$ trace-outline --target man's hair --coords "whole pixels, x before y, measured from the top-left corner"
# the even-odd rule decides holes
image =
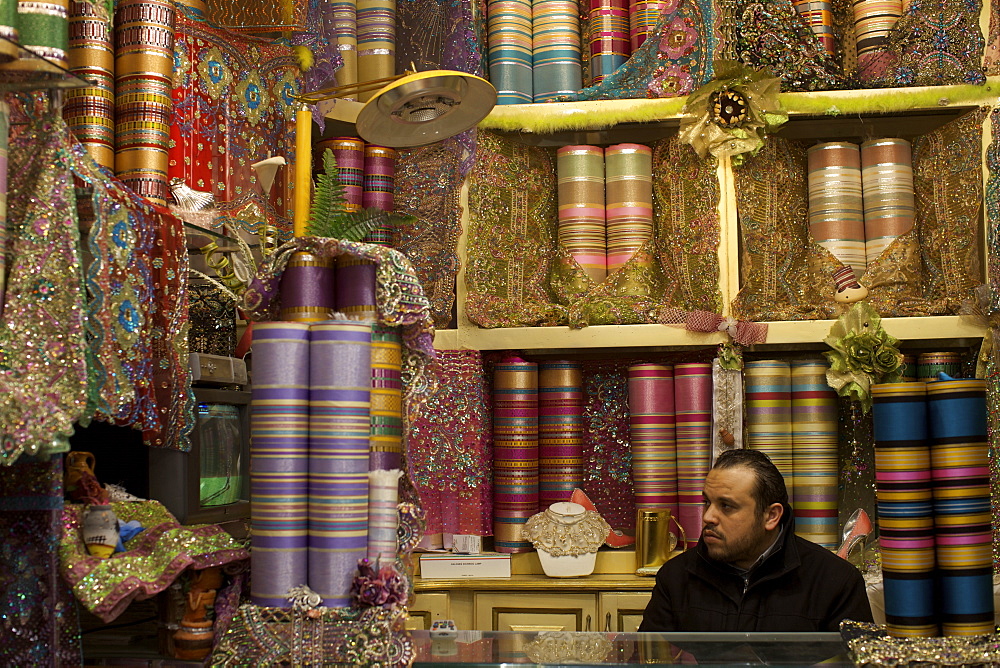
[[[767,455],[761,451],[749,449],[735,449],[722,452],[715,461],[713,469],[727,469],[740,467],[748,469],[754,474],[755,482],[752,491],[752,496],[755,501],[759,512],[763,513],[772,503],[780,503],[784,506],[788,506],[788,495],[783,476]]]

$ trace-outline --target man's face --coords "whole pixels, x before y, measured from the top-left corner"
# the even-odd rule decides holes
[[[768,534],[768,530],[776,528],[781,512],[774,517],[773,505],[769,512],[760,512],[753,498],[754,474],[743,466],[723,469],[713,469],[707,475],[703,489],[703,500],[702,537],[710,558],[747,569],[769,546],[773,536]]]

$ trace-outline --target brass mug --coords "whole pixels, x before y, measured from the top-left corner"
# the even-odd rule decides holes
[[[670,509],[645,509],[641,508],[637,510],[635,555],[637,575],[655,575],[656,571],[670,558],[679,545],[682,552],[686,546],[686,536],[683,528],[672,514]],[[680,540],[670,529],[671,521],[675,524],[680,534]]]

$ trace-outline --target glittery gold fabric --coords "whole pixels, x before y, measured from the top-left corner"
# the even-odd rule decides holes
[[[1000,634],[961,637],[895,638],[889,636],[883,627],[871,623],[846,620],[841,623],[840,632],[849,649],[850,656],[857,666],[881,667],[920,666],[958,667],[963,666],[995,666],[1000,664]]]
[[[249,558],[249,552],[218,525],[181,526],[165,507],[155,501],[111,503],[113,510],[121,522],[138,521],[144,530],[126,544],[127,550],[103,560],[89,555],[83,542],[81,533],[84,505],[68,504],[64,507],[62,534],[59,540],[60,571],[81,605],[106,622],[113,620],[133,601],[148,598],[168,588],[186,568],[203,569]]]
[[[466,314],[472,322],[484,328],[567,324],[573,327],[603,324],[631,324],[660,322],[662,311],[701,308],[719,311],[717,244],[719,225],[717,215],[719,192],[713,163],[700,162],[692,150],[672,136],[653,145],[655,238],[644,243],[626,264],[597,285],[557,239],[556,180],[553,153],[542,148],[523,145],[510,138],[483,131],[479,133],[478,153],[470,188],[470,226],[467,254],[466,284],[468,291]]]

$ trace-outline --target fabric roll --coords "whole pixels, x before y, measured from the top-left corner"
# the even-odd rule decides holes
[[[918,380],[925,381],[937,381],[940,373],[944,373],[953,378],[961,376],[961,354],[953,352],[927,352],[918,354],[916,372]]]
[[[582,87],[581,32],[577,0],[532,0],[532,52],[533,74],[533,101],[537,103],[557,100],[561,96],[576,94]]]
[[[712,364],[712,380],[713,390],[712,417],[713,425],[711,462],[713,463],[723,451],[733,449],[742,449],[744,445],[744,397],[743,374],[741,369],[729,369],[722,366],[720,359],[716,358]]]
[[[902,0],[852,0],[852,5],[859,75],[866,79],[868,70],[877,62],[878,51],[886,45],[890,32],[902,14]]]
[[[532,9],[531,0],[487,0],[487,35],[489,79],[497,90],[497,105],[531,103],[533,99],[532,34]]]
[[[553,503],[568,501],[574,489],[582,486],[584,473],[583,442],[584,438],[583,425],[582,369],[578,362],[558,360],[541,362],[538,369],[538,389],[539,511],[543,510]]]
[[[16,60],[20,55],[17,44],[20,39],[17,28],[17,0],[0,0],[0,39],[0,64]]]
[[[69,0],[19,0],[16,4],[16,21],[17,37],[20,45],[32,53],[42,57],[63,68],[67,68],[69,5]],[[8,69],[25,70],[52,70],[42,59],[29,57],[20,59],[8,65]]]
[[[628,14],[629,0],[590,0],[590,30],[589,49],[591,85],[596,85],[627,61],[630,54],[629,33],[629,18]]]
[[[900,375],[899,382],[916,382],[918,379],[918,375],[917,356],[910,354],[904,354],[902,360],[899,371]]]
[[[345,137],[320,140],[314,144],[314,163],[316,171],[322,171],[323,163],[323,155],[326,149],[331,149],[336,162],[338,180],[344,187],[343,197],[348,210],[355,211],[363,207],[364,193],[365,163],[365,142],[361,139]]]
[[[120,0],[117,4],[114,22],[115,54],[115,175],[138,194],[156,204],[165,205],[168,198],[168,153],[173,106],[172,99],[175,13],[174,4],[169,0]]]
[[[632,471],[636,509],[658,509],[669,508],[673,516],[677,518],[677,460],[674,370],[670,365],[645,363],[631,365],[628,370],[628,399],[630,418],[630,437],[632,457]]]
[[[807,150],[808,172],[808,213],[810,233],[816,243],[825,248],[845,265],[853,268],[858,279],[866,271],[865,252],[865,237],[860,152],[858,145],[846,142],[828,142],[812,146]]]
[[[704,481],[710,466],[712,435],[712,365],[708,363],[684,363],[674,365],[674,376],[676,424],[678,505],[678,522],[685,530],[687,547],[696,545],[701,533],[702,493]]]
[[[791,367],[787,360],[756,360],[747,362],[744,367],[746,418],[746,442],[748,448],[762,451],[767,455],[782,474],[790,498],[794,498],[795,490],[794,454],[792,432]]]
[[[836,39],[834,31],[834,20],[832,3],[828,0],[793,0],[793,4],[798,14],[816,37],[825,52],[832,57],[836,52]]]
[[[630,0],[628,13],[629,17],[629,34],[630,48],[632,52],[637,51],[645,41],[649,34],[653,32],[665,6],[672,4],[661,0]]]
[[[927,440],[926,387],[924,383],[891,383],[872,385],[875,451],[875,473],[887,631],[895,637],[924,637],[938,635],[938,619],[934,602],[935,543],[932,492],[930,447]]]
[[[371,328],[369,324],[346,321],[329,321],[311,325],[309,407],[309,586],[321,596],[327,607],[342,607],[350,605],[350,590],[358,561],[367,556],[371,369]]]
[[[261,606],[286,606],[289,588],[307,583],[309,438],[309,325],[304,323],[260,322],[253,326],[254,380],[251,391],[251,452],[250,475],[251,525],[251,567],[254,572],[268,574],[252,581],[250,594],[253,604]]]
[[[357,32],[357,75],[360,83],[390,77],[395,74],[395,42],[396,4],[395,0],[357,0],[356,10]],[[358,92],[359,101],[368,101],[378,89]]]
[[[942,635],[947,636],[990,635],[994,630],[993,570],[989,446],[987,431],[986,380],[963,379],[934,381],[926,383],[932,471],[936,558],[941,599],[939,606]]]
[[[397,469],[401,466],[403,429],[402,406],[402,378],[401,374],[402,356],[401,336],[398,328],[373,323],[371,346],[371,421],[369,470]]]
[[[373,470],[369,474],[368,520],[367,559],[377,568],[395,563],[398,545],[397,531],[399,525],[397,508],[399,481],[402,475],[402,470],[395,469],[391,470]]]
[[[793,466],[793,490],[791,494],[791,504],[795,514],[795,533],[830,549],[836,549],[839,543],[838,518],[838,496],[839,474],[838,449],[838,413],[837,396],[826,380],[827,363],[818,360],[792,360],[791,365],[791,414]]]
[[[10,112],[9,105],[4,101],[0,101],[0,315],[2,315],[5,303],[7,269],[6,265],[7,235],[7,185],[8,163],[8,147]]]
[[[335,305],[335,286],[334,259],[300,251],[292,254],[281,277],[279,288],[281,301],[280,316],[282,320],[301,322],[316,322],[329,319],[332,315]]]
[[[364,151],[364,159],[362,193],[362,208],[376,208],[383,211],[394,212],[394,179],[397,154],[396,150],[392,148],[370,144],[365,144]],[[376,242],[388,244],[389,238],[380,239]]]
[[[860,154],[861,160],[866,256],[866,260],[869,265],[875,261],[894,239],[910,231],[915,221],[915,210],[912,160],[910,143],[904,139],[888,138],[868,141],[861,144]]]
[[[601,283],[607,276],[605,208],[604,150],[599,146],[575,145],[557,148],[558,208],[558,237],[560,245],[568,252],[595,283]]]
[[[357,0],[330,0],[328,7],[334,28],[334,35],[327,38],[336,41],[336,47],[342,59],[342,66],[336,70],[335,77],[337,86],[346,86],[358,83],[357,9]],[[357,94],[347,94],[343,99],[357,100]]]
[[[68,48],[68,69],[76,76],[89,81],[94,85],[79,89],[68,89],[65,93],[63,116],[75,136],[97,163],[113,171],[115,166],[115,85],[114,64],[115,54],[113,36],[110,19],[100,17],[92,3],[72,0],[70,4]]]
[[[606,147],[605,156],[606,221],[607,231],[607,261],[609,274],[624,266],[653,234],[652,183],[652,153],[649,147],[639,144],[619,144]]]
[[[526,552],[533,549],[531,543],[522,536],[523,523],[538,511],[538,447],[538,365],[516,357],[507,357],[495,366],[493,392],[493,433],[494,527],[495,549],[502,553]]]

